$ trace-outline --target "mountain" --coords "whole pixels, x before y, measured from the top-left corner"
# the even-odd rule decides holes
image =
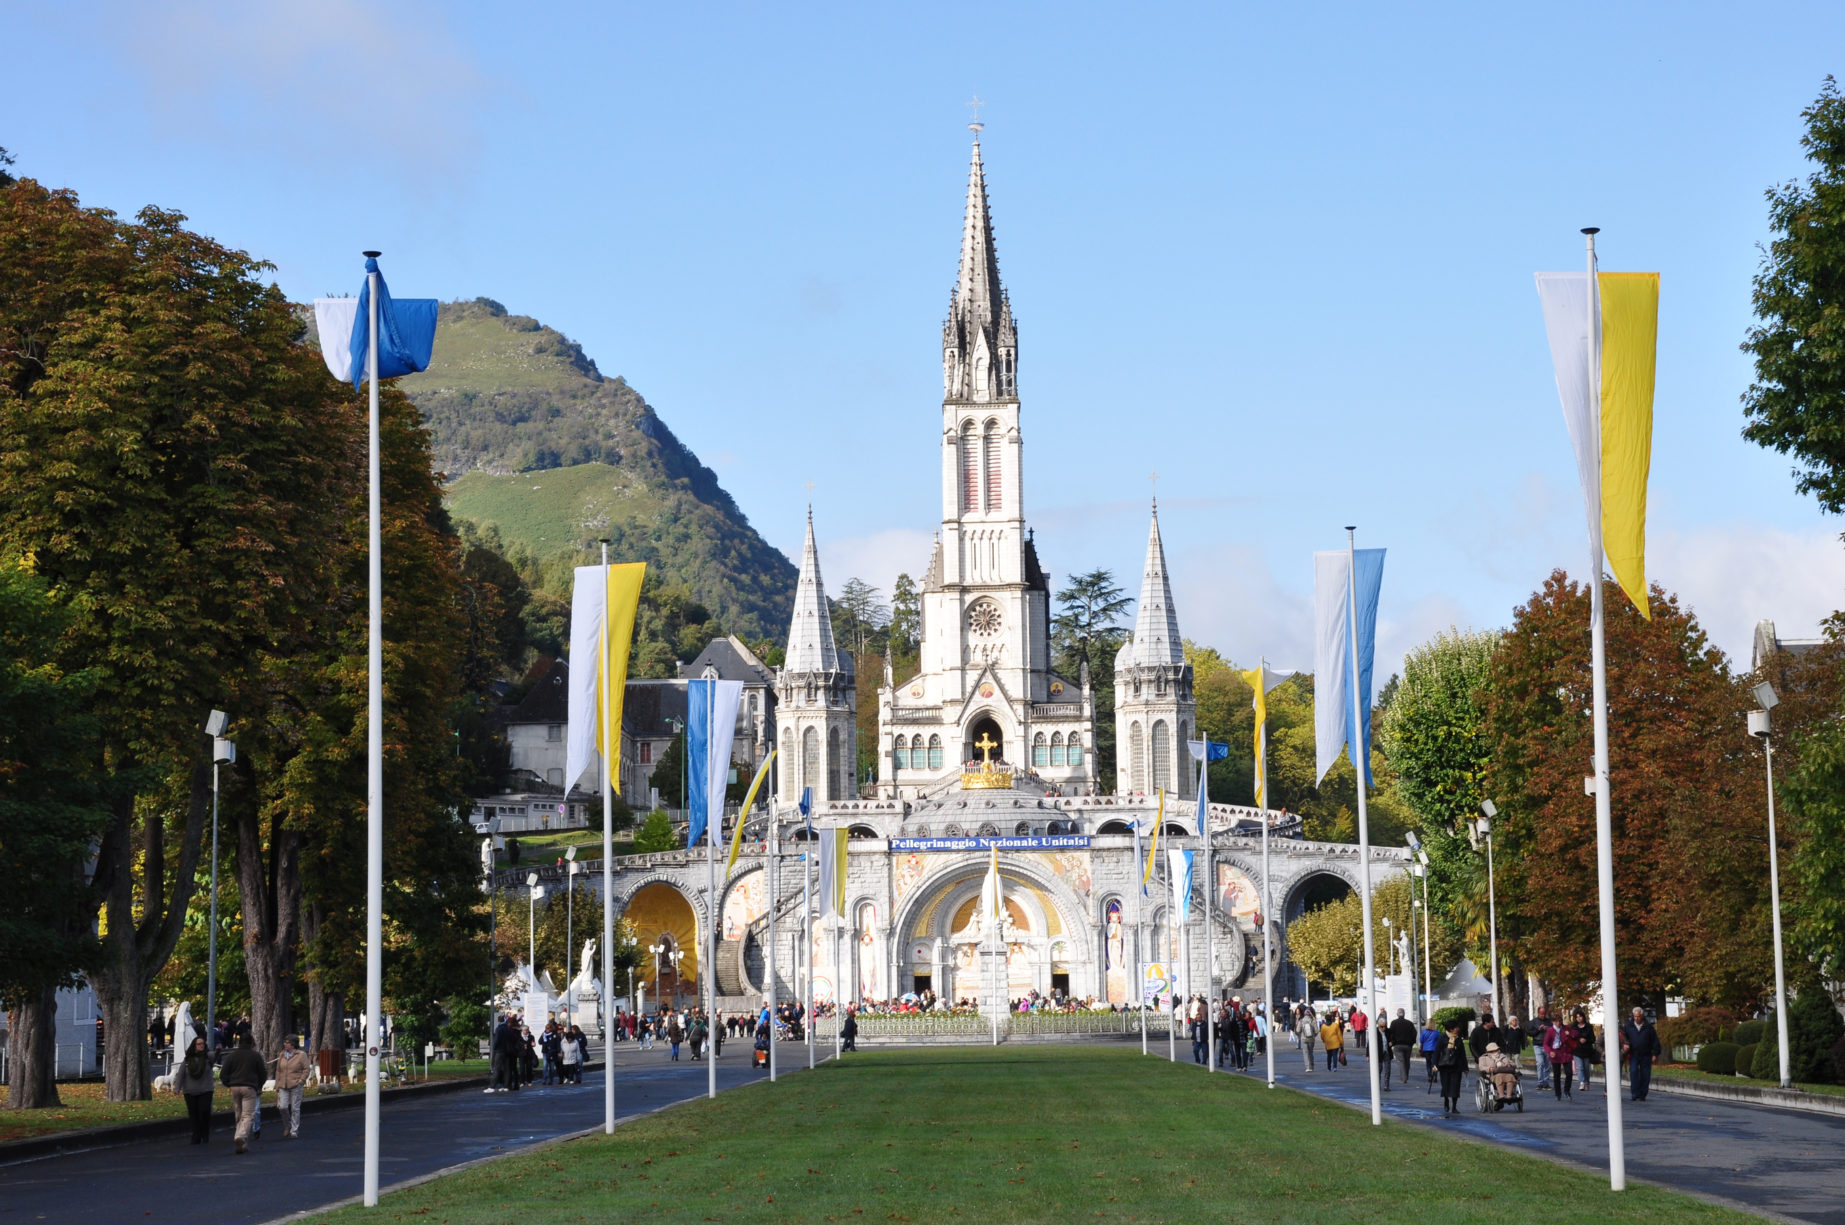
[[[650,576],[666,584],[682,584],[731,631],[749,637],[780,637],[786,630],[798,571],[786,556],[763,540],[719,482],[624,379],[604,377],[576,342],[530,317],[510,314],[496,301],[481,299],[441,304],[432,370],[400,381],[430,423],[437,466],[449,476],[448,506],[455,517],[497,526],[503,541],[542,560],[585,554],[604,536],[611,537],[611,558],[648,561]]]

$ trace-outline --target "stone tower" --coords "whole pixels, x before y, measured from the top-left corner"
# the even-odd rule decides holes
[[[788,803],[798,802],[805,787],[811,787],[815,803],[856,798],[855,765],[856,690],[854,662],[850,653],[836,647],[820,570],[810,507],[786,658],[777,675],[777,721],[780,729],[779,798]]]
[[[1183,799],[1195,795],[1195,769],[1185,743],[1195,735],[1196,717],[1192,667],[1186,663],[1169,581],[1155,501],[1133,636],[1118,652],[1115,664],[1118,792],[1150,794],[1158,788]]]
[[[1026,527],[1022,491],[1022,439],[1017,374],[1017,334],[1008,296],[1000,281],[977,124],[966,193],[959,269],[942,332],[941,482],[942,516],[938,538],[921,586],[920,666],[916,676],[895,679],[879,693],[881,795],[909,797],[959,785],[964,765],[987,757],[1035,772],[1045,784],[1075,791],[1093,783],[1093,714],[1076,679],[1053,675],[1050,645],[1050,586]]]

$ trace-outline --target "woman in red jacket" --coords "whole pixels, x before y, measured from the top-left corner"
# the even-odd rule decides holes
[[[1574,1059],[1579,1040],[1576,1030],[1559,1019],[1551,1022],[1542,1031],[1539,1039],[1549,1062],[1554,1094],[1559,1101],[1568,1096],[1573,1097],[1571,1090],[1574,1067]]]

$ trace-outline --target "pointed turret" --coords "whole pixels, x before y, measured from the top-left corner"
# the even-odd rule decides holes
[[[805,540],[784,667],[785,671],[797,673],[842,671],[841,655],[836,647],[821,575],[811,511],[809,507]]]
[[[1179,665],[1184,663],[1182,644],[1167,571],[1155,502],[1153,508],[1143,579],[1131,647],[1124,662],[1137,666]]]
[[[1016,332],[1008,298],[1000,281],[978,133],[976,128],[968,183],[959,274],[944,327],[944,369],[947,398],[982,401],[1016,398]]]

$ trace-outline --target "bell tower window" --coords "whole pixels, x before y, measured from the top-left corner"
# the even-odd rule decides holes
[[[982,439],[986,480],[985,509],[995,513],[1001,509],[1002,483],[1002,441],[997,422],[988,422]]]
[[[969,421],[963,425],[960,437],[962,488],[962,511],[967,512],[979,511],[980,506],[980,459],[978,451],[978,441],[974,433],[973,423]]]

